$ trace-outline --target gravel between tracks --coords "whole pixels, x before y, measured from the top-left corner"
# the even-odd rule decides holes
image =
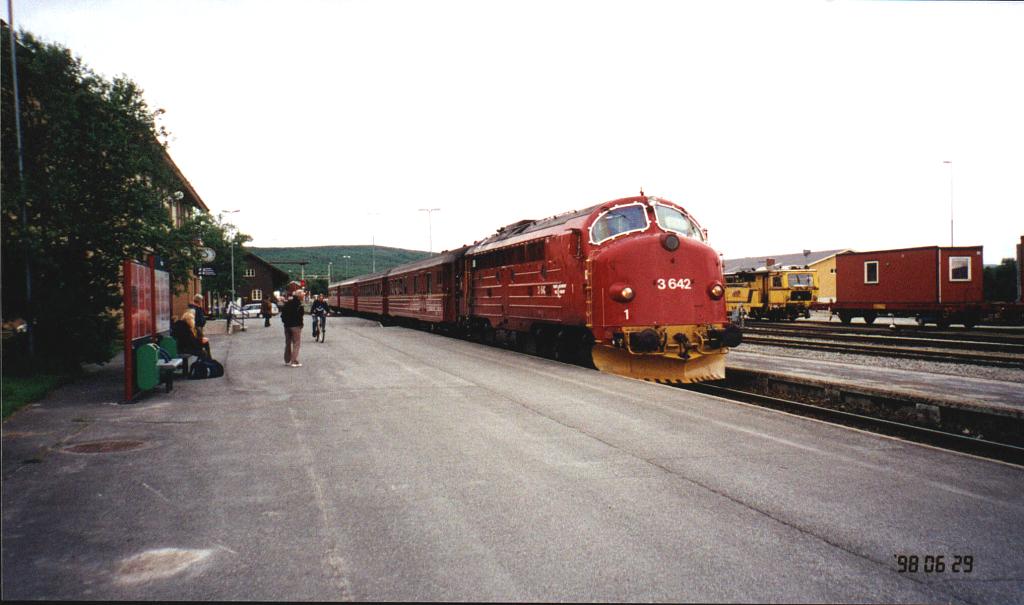
[[[821,360],[854,365],[877,366],[896,369],[962,376],[1010,382],[1024,383],[1024,369],[1005,368],[910,359],[893,358],[860,354],[832,352],[750,344],[743,343],[740,350],[775,356]]]

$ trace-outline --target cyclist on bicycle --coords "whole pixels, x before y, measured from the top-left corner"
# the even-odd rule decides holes
[[[313,338],[317,339],[320,333],[325,331],[326,323],[326,319],[329,309],[328,303],[324,299],[323,294],[318,294],[310,309],[310,313],[313,317]]]

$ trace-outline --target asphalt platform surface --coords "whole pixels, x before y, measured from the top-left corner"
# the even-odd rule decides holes
[[[225,378],[177,382],[173,393],[153,392],[132,405],[120,405],[121,365],[113,362],[4,421],[2,473],[2,593],[3,599],[597,601],[1020,603],[1024,597],[1024,469],[696,394],[435,335],[348,318],[332,318],[324,345],[304,336],[301,369],[284,366],[282,328],[249,321],[247,332],[212,337],[214,354],[228,369]]]

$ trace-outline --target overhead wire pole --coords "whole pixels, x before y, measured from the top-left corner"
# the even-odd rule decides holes
[[[432,222],[431,220],[432,212],[442,210],[439,208],[420,208],[419,211],[423,211],[428,213],[428,226],[429,248],[429,252],[432,253]]]
[[[15,128],[19,182],[19,188],[21,200],[21,221],[24,240],[25,270],[26,324],[28,344],[28,354],[30,359],[34,358],[35,348],[33,323],[35,318],[31,317],[32,299],[31,258],[27,233],[27,201],[24,172],[22,133],[20,115],[20,105],[16,55],[17,47],[13,11],[13,0],[8,0],[8,18],[11,54],[11,64]]]

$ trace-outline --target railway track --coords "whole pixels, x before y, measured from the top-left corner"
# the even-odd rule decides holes
[[[846,325],[835,322],[817,321],[800,321],[792,323],[747,321],[743,329],[759,331],[765,330],[780,333],[790,333],[811,334],[818,333],[864,335],[893,336],[962,342],[975,342],[995,344],[1024,344],[1024,327],[986,328],[977,328],[969,330],[958,328],[943,329],[932,326],[922,326],[902,324],[887,324],[880,321],[873,325]]]
[[[1020,465],[1024,464],[1024,447],[978,438],[886,419],[849,412],[807,403],[749,392],[709,383],[681,385],[679,388],[787,412],[878,433],[902,438],[916,442]]]
[[[893,333],[884,328],[868,330],[860,329],[851,330],[843,327],[802,324],[766,325],[748,323],[744,328],[744,342],[749,344],[884,356],[1024,369],[1024,334],[991,334],[935,332],[920,332],[916,330],[905,330]]]

